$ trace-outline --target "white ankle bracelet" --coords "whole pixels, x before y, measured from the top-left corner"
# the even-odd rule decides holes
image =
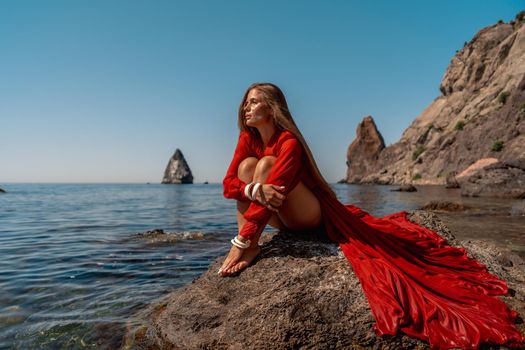
[[[240,241],[237,237],[236,235],[231,241],[232,244],[240,248],[241,249],[245,249],[249,247],[250,245],[250,240],[249,240],[245,242]]]

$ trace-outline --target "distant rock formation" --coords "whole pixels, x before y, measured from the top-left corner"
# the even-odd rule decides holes
[[[372,170],[380,153],[385,147],[384,141],[382,136],[379,132],[373,119],[372,116],[367,116],[359,124],[356,131],[356,138],[347,149],[347,165],[348,167],[346,181],[349,183],[357,183]]]
[[[459,174],[481,159],[495,158],[501,162],[513,161],[525,158],[525,11],[516,16],[516,20],[509,23],[501,22],[481,30],[453,57],[440,85],[441,96],[437,97],[412,123],[404,132],[400,140],[370,157],[368,161],[358,158],[357,163],[365,163],[366,167],[351,169],[355,163],[350,158],[348,172],[359,174],[353,178],[347,178],[348,183],[357,180],[362,183],[399,184],[446,184],[450,187],[458,187],[451,173]]]
[[[0,189],[0,193],[5,193],[6,191],[1,188]]]
[[[188,285],[174,291],[139,314],[136,327],[130,330],[124,342],[123,348],[146,349],[374,349],[426,349],[428,345],[402,334],[384,337],[375,336],[373,329],[374,320],[358,279],[337,245],[322,240],[314,234],[280,232],[263,245],[261,254],[253,265],[236,276],[221,278],[216,273],[225,257],[217,259],[203,275]],[[525,262],[516,254],[496,248],[493,244],[474,240],[463,243],[458,242],[447,228],[435,214],[423,211],[410,212],[410,219],[437,232],[454,245],[467,248],[470,255],[488,267],[489,271],[506,280],[512,292],[502,298],[510,307],[521,315],[525,315]],[[523,332],[525,325],[521,323],[516,326]]]
[[[164,173],[162,184],[189,184],[193,183],[193,176],[189,167],[182,153],[179,149],[176,149],[175,153],[170,159]]]

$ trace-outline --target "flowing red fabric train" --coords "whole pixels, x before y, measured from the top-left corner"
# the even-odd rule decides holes
[[[476,349],[483,343],[499,344],[518,348],[523,346],[524,338],[514,325],[517,314],[509,309],[502,301],[494,296],[508,293],[506,282],[489,273],[485,266],[467,257],[466,250],[452,247],[436,233],[408,220],[404,211],[380,218],[374,217],[353,205],[346,206],[319,191],[315,194],[320,199],[326,229],[330,238],[337,241],[360,281],[376,321],[375,330],[378,335],[395,334],[400,330],[410,336],[429,342],[431,349],[448,349],[453,348]]]
[[[476,349],[483,343],[497,344],[515,348],[523,346],[524,338],[513,323],[517,315],[495,296],[506,294],[508,290],[506,282],[489,273],[484,265],[468,257],[464,249],[452,247],[438,233],[407,220],[407,213],[403,211],[380,218],[372,216],[354,205],[344,205],[316,184],[305,165],[306,161],[300,144],[289,131],[277,131],[264,149],[247,133],[241,133],[234,157],[224,180],[224,195],[228,198],[247,200],[243,194],[244,183],[237,177],[237,169],[241,161],[250,155],[259,159],[266,155],[276,156],[276,161],[266,182],[286,187],[285,194],[292,190],[298,181],[303,181],[312,191],[320,201],[325,229],[329,238],[338,243],[360,281],[376,322],[374,327],[377,335],[396,334],[400,331],[429,343],[432,349],[448,349],[453,348]],[[243,216],[248,220],[239,233],[250,238],[266,225],[272,213],[257,202],[252,202]]]

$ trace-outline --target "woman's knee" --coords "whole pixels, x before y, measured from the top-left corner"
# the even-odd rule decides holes
[[[272,156],[263,156],[258,162],[256,166],[256,171],[259,172],[263,172],[261,173],[268,172],[272,168],[275,163],[276,159],[276,157]]]
[[[247,157],[239,164],[238,169],[238,178],[245,182],[251,182],[253,178],[254,173],[259,160],[257,158],[253,157]]]

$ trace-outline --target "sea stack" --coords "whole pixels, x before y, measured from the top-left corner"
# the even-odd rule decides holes
[[[346,182],[351,183],[355,183],[360,182],[362,178],[372,171],[380,153],[385,147],[384,141],[382,136],[378,130],[372,116],[366,116],[358,126],[356,132],[356,137],[349,147],[347,153],[347,166],[348,166]]]
[[[162,184],[193,184],[193,176],[189,167],[180,149],[176,149],[175,153],[173,155],[170,159],[165,170],[163,179]]]

